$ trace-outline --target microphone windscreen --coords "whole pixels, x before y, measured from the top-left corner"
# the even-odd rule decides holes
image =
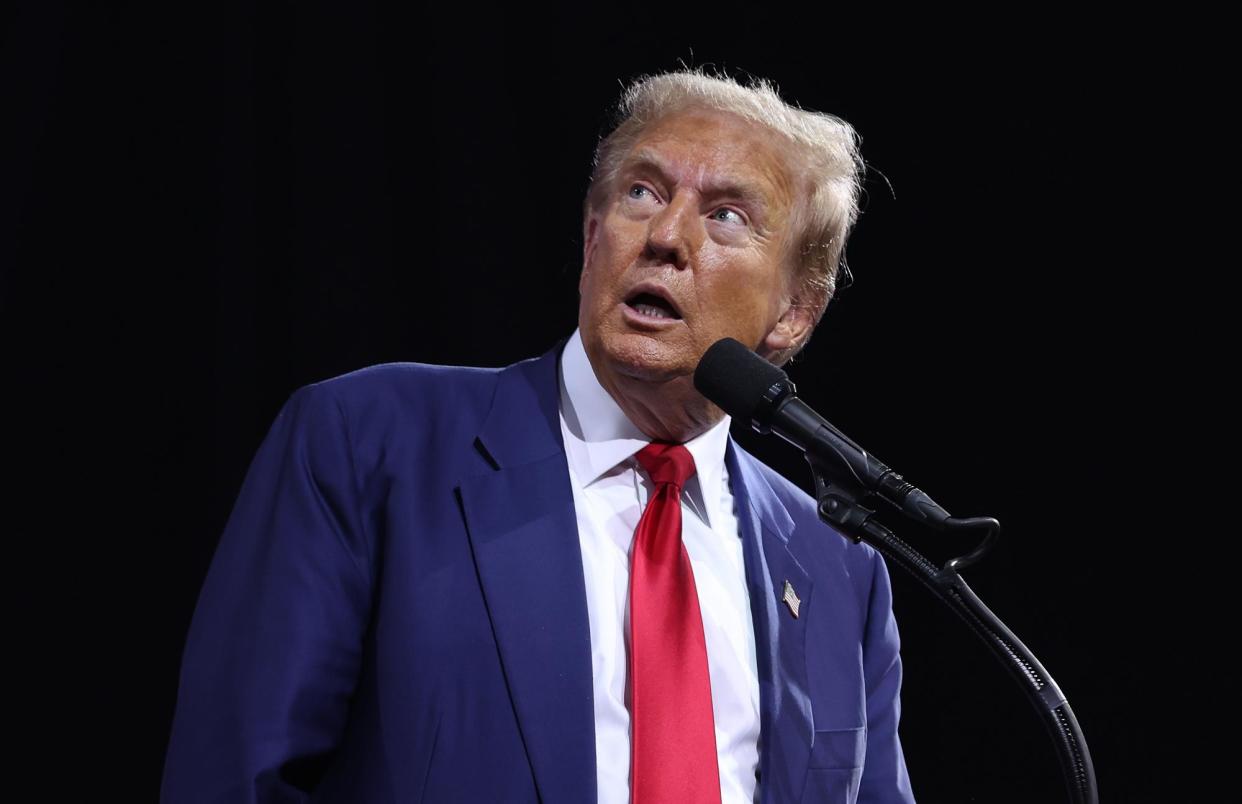
[[[724,338],[712,345],[700,360],[694,375],[694,385],[699,392],[731,416],[747,421],[755,419],[769,389],[779,383],[790,384],[785,372],[732,338]]]

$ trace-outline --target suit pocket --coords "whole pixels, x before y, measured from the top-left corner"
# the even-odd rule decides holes
[[[815,731],[809,762],[809,769],[853,769],[862,767],[865,754],[865,743],[866,731],[864,726],[858,728]]]
[[[862,769],[858,767],[833,769],[813,768],[809,769],[800,801],[804,804],[856,804],[861,782]]]
[[[855,804],[860,786],[865,749],[865,727],[858,728],[815,731],[801,802],[829,804]]]

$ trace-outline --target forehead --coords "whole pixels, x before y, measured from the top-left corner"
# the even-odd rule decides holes
[[[693,110],[673,114],[651,124],[636,140],[621,165],[622,171],[652,166],[679,183],[703,187],[741,185],[760,193],[773,202],[791,203],[793,196],[793,186],[790,148],[779,135],[765,127],[732,114],[705,110]]]

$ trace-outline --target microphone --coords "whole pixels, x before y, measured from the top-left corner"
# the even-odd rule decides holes
[[[836,475],[839,480],[851,481],[858,487],[879,497],[911,517],[934,527],[941,527],[952,516],[930,498],[842,433],[796,396],[796,387],[783,371],[732,338],[724,338],[712,345],[701,359],[694,374],[694,386],[701,394],[733,417],[750,423],[756,431],[765,434],[773,432],[815,459],[820,466]]]

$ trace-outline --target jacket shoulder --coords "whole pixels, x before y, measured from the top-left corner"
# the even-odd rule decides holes
[[[420,405],[434,404],[446,397],[451,398],[485,393],[492,388],[501,369],[443,365],[409,362],[394,362],[369,366],[303,386],[295,394],[332,398],[348,408],[379,403],[406,403]]]
[[[291,394],[277,418],[290,417],[295,430],[322,434],[342,443],[363,483],[377,472],[381,474],[405,473],[429,464],[431,455],[443,470],[457,457],[464,460],[473,452],[473,441],[491,408],[502,369],[438,365],[406,362],[373,365],[300,387]]]
[[[501,369],[438,365],[412,362],[395,362],[369,366],[300,387],[290,396],[303,405],[325,407],[334,404],[349,421],[377,425],[394,418],[436,419],[447,413],[468,419],[471,412],[490,403]]]

